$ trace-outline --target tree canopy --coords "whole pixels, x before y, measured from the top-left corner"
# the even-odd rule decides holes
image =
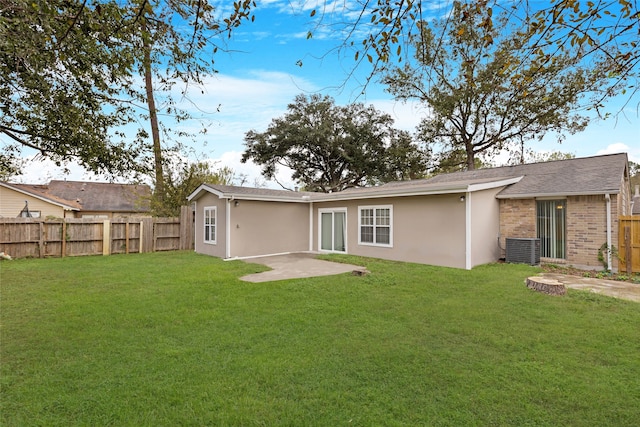
[[[504,11],[513,22],[521,22],[531,36],[531,43],[522,48],[521,55],[536,57],[539,62],[557,54],[569,54],[579,60],[590,61],[605,59],[601,64],[603,68],[612,78],[608,83],[609,91],[602,91],[600,99],[593,99],[592,107],[599,107],[601,101],[623,89],[629,89],[634,93],[638,91],[638,79],[640,75],[640,10],[637,0],[611,0],[591,1],[569,0],[551,0],[547,2],[531,2],[524,0],[515,0],[507,3],[496,0],[479,0],[473,2],[481,17],[477,22],[487,28],[496,27],[494,21],[499,11]],[[448,2],[441,3],[414,1],[390,2],[386,0],[364,1],[354,8],[345,5],[344,10],[351,19],[339,21],[338,27],[331,30],[345,34],[343,42],[335,49],[352,54],[356,64],[368,61],[373,67],[366,84],[376,78],[377,72],[392,63],[411,60],[410,41],[421,32],[419,23],[429,20],[433,11],[441,12],[452,4]],[[336,10],[327,2],[321,2],[320,6],[310,12],[316,27],[309,32],[308,38],[313,37],[313,32],[324,25],[325,16]],[[443,38],[437,48],[445,47],[450,41]],[[448,24],[457,25],[459,21],[448,19]],[[453,8],[460,2],[454,0]]]
[[[193,163],[187,162],[181,162],[173,167],[168,168],[169,172],[166,177],[164,198],[160,201],[154,196],[151,201],[152,215],[164,217],[179,216],[181,207],[187,203],[187,197],[203,183],[229,185],[233,183],[235,177],[235,173],[231,168],[224,166],[215,170],[209,162],[202,161]]]
[[[542,59],[537,56],[523,56],[523,52],[537,36],[536,30],[529,27],[510,28],[511,24],[509,15],[494,16],[491,25],[487,24],[482,2],[456,3],[450,16],[440,20],[418,23],[420,32],[413,37],[415,60],[400,67],[391,68],[382,80],[393,95],[402,100],[416,99],[428,106],[428,113],[419,126],[419,136],[430,147],[438,147],[442,153],[442,160],[454,166],[457,161],[464,164],[466,169],[474,169],[478,155],[490,160],[491,154],[508,149],[512,149],[525,141],[540,139],[552,132],[561,139],[566,132],[574,133],[583,129],[588,122],[587,117],[578,113],[585,96],[600,93],[610,80],[607,72],[597,65],[592,66],[569,54],[560,52]]]
[[[168,148],[160,145],[160,131],[167,137],[173,130],[151,125],[154,140],[149,142],[149,132],[143,124],[144,118],[157,118],[158,107],[152,102],[157,91],[163,91],[163,113],[175,120],[183,120],[189,116],[177,108],[170,92],[176,83],[197,84],[204,74],[212,74],[218,36],[225,37],[243,21],[253,19],[250,10],[256,3],[249,0],[235,2],[228,16],[223,16],[206,0],[187,1],[109,0],[46,0],[36,1],[17,0],[1,3],[0,12],[0,134],[4,134],[5,151],[0,156],[0,164],[6,172],[16,168],[15,161],[23,147],[29,147],[61,164],[73,159],[89,170],[122,175],[132,171],[157,171],[156,180],[162,181],[161,151]],[[140,125],[136,135],[125,134],[124,125]],[[141,84],[140,76],[145,76],[145,83]]]
[[[127,20],[126,11],[113,1],[87,4],[76,1],[54,0],[33,2],[24,0],[2,2],[0,16],[0,133],[4,133],[11,141],[1,155],[3,163],[9,168],[21,145],[35,149],[42,155],[61,163],[74,158],[91,171],[122,172],[137,167],[135,160],[140,151],[133,143],[115,137],[110,131],[129,122],[123,106],[113,102],[131,75],[131,45],[121,43],[122,27]]]
[[[332,192],[397,179],[422,176],[426,168],[426,155],[417,148],[407,133],[393,128],[393,118],[361,103],[338,107],[330,96],[310,95],[298,95],[288,107],[288,111],[283,117],[274,119],[265,132],[248,131],[245,137],[246,148],[242,158],[243,162],[251,160],[262,167],[262,175],[274,180],[278,166],[285,166],[293,170],[292,178],[309,191]]]

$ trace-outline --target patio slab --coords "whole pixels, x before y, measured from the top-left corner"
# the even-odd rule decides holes
[[[640,284],[635,284],[627,282],[602,279],[592,278],[587,278],[576,276],[553,273],[543,273],[540,276],[556,280],[564,284],[567,288],[572,289],[582,290],[637,302],[640,302]]]
[[[366,270],[365,267],[316,259],[316,254],[310,253],[294,253],[290,254],[260,257],[245,259],[246,262],[256,263],[265,265],[273,269],[265,272],[247,275],[240,278],[240,280],[255,283],[290,279],[334,275],[355,271],[362,272]]]

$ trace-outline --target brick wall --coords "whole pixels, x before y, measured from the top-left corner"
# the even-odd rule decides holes
[[[603,195],[597,196],[575,196],[567,198],[566,263],[577,267],[590,268],[602,268],[602,264],[598,259],[598,249],[607,241],[606,228],[606,201]],[[502,248],[506,247],[505,237],[524,238],[536,237],[536,203],[534,199],[518,199],[506,200],[502,199],[500,203],[500,243]],[[611,200],[612,246],[618,248],[618,198],[614,195]],[[617,269],[617,257],[612,257],[614,269]]]
[[[502,199],[500,202],[500,242],[501,248],[506,248],[506,238],[536,238],[536,204],[534,199]]]
[[[567,198],[567,262],[579,266],[584,266],[596,268],[601,268],[602,264],[598,259],[598,250],[607,240],[606,220],[607,216],[606,201],[604,195],[596,196],[576,196]],[[611,199],[611,207],[612,245],[617,248],[618,244],[618,214],[617,199],[614,195]],[[617,257],[612,257],[612,267],[617,268]]]

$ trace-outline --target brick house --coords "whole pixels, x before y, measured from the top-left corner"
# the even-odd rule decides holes
[[[618,245],[618,216],[630,214],[629,172],[626,154],[609,155],[444,174],[429,179],[395,182],[375,187],[359,188],[328,194],[203,184],[188,197],[195,206],[196,252],[228,259],[296,252],[335,252],[467,269],[505,257],[508,242],[527,239],[538,243],[541,260],[589,268],[603,268],[597,254],[604,244],[613,247]],[[616,270],[618,261],[611,256],[608,265]]]
[[[496,196],[500,207],[500,247],[505,248],[507,237],[520,238],[540,238],[542,260],[562,264],[570,264],[577,267],[592,268],[602,267],[602,262],[598,260],[598,252],[605,243],[609,247],[618,247],[618,216],[631,214],[631,205],[628,164],[626,154],[610,155],[504,167],[443,175],[433,178],[431,182],[442,182],[462,175],[473,179],[510,176],[523,176],[522,180],[504,189]],[[617,259],[613,257],[607,264],[617,269]]]

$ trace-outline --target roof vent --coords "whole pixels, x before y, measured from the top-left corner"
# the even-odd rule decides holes
[[[536,238],[506,238],[506,262],[511,263],[523,263],[525,264],[536,265],[540,264],[540,239]]]

